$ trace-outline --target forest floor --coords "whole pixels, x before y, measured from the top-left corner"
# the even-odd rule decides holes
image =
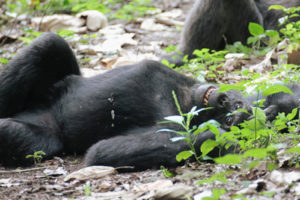
[[[83,155],[63,155],[27,168],[8,169],[0,166],[0,199],[38,199],[42,200],[47,199],[76,199],[91,200],[95,199],[108,200],[120,199],[124,200],[143,199],[192,199],[199,200],[206,196],[216,200],[219,192],[225,189],[225,193],[219,199],[231,199],[235,196],[240,196],[240,199],[300,199],[300,171],[291,167],[283,168],[285,163],[289,158],[281,158],[281,168],[271,172],[267,170],[266,163],[262,163],[258,166],[250,170],[242,165],[218,165],[210,163],[188,163],[184,166],[171,170],[176,176],[169,178],[165,177],[162,170],[149,170],[131,173],[115,173],[109,172],[105,176],[83,180],[77,178],[66,181],[66,176],[73,172],[83,168]],[[108,22],[110,28],[103,31],[93,32],[101,37],[89,37],[82,33],[77,33],[67,39],[81,65],[84,76],[92,76],[118,66],[137,62],[143,59],[158,59],[165,53],[163,49],[169,45],[178,45],[180,36],[180,30],[176,25],[183,24],[186,15],[192,6],[193,0],[157,0],[154,6],[162,11],[154,12],[141,18],[130,21],[112,20]],[[20,20],[7,20],[7,26],[0,33],[0,57],[9,59],[21,48],[27,44],[15,38],[22,37],[27,37],[22,28],[28,26],[38,31],[38,26],[31,23],[30,18],[33,16],[25,16]],[[222,179],[222,175],[214,178],[217,180],[198,185],[199,181],[228,170],[232,171],[226,175],[227,180]],[[113,54],[100,51],[94,48],[106,41]],[[168,25],[158,14],[163,12],[167,18],[171,19],[173,25]],[[109,34],[115,34],[115,38],[108,37]],[[6,64],[0,64],[0,68],[4,68]],[[122,38],[118,42],[116,38]],[[95,173],[92,177],[98,177]],[[100,173],[108,170],[103,169]]]

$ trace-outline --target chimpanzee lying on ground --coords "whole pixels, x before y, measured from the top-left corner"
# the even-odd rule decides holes
[[[182,55],[177,55],[175,59],[170,57],[166,59],[177,65],[183,65],[182,61],[183,55],[187,55],[191,58],[194,50],[199,49],[206,48],[218,50],[224,49],[226,43],[231,44],[236,41],[240,41],[246,43],[247,39],[250,35],[249,34],[248,26],[250,22],[258,23],[264,26],[266,30],[273,29],[273,30],[278,28],[278,19],[284,15],[280,10],[268,10],[270,5],[279,4],[288,7],[300,6],[300,0],[221,0],[196,0],[191,11],[186,19],[184,28],[181,35],[181,38],[178,50],[184,54]]]
[[[176,72],[155,61],[145,61],[134,65],[121,67],[91,78],[84,78],[80,76],[80,71],[74,55],[65,41],[57,35],[50,33],[46,33],[35,41],[28,47],[19,52],[0,75],[0,117],[0,163],[11,166],[22,165],[33,162],[29,159],[25,159],[26,155],[32,154],[36,151],[42,151],[46,153],[45,160],[63,152],[72,153],[84,153],[90,147],[86,156],[87,165],[134,166],[136,170],[162,166],[178,166],[175,155],[181,151],[189,149],[184,142],[171,142],[170,138],[176,136],[171,132],[155,132],[163,128],[180,129],[176,126],[168,124],[156,124],[168,116],[178,114],[172,95],[172,89],[176,93],[183,112],[188,112],[194,105],[199,108],[208,106],[214,108],[200,113],[194,120],[192,124],[199,124],[210,119],[215,119],[221,123],[223,129],[228,129],[231,125],[235,125],[247,118],[247,114],[242,113],[231,116],[225,116],[238,108],[248,108],[249,102],[236,92],[219,93],[213,85],[199,82]],[[269,113],[289,112],[295,107],[299,106],[297,99],[300,95],[300,88],[297,84],[292,89],[297,92],[297,97],[285,94],[276,94],[276,98],[269,97],[266,102],[266,107],[271,108]],[[197,141],[197,150],[203,141],[214,136],[210,131],[201,134]]]

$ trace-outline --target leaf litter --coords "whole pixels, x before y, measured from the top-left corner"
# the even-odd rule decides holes
[[[292,158],[278,152],[279,168],[271,172],[267,168],[264,162],[250,170],[242,165],[217,165],[210,163],[189,163],[185,166],[179,167],[172,170],[177,176],[170,178],[166,178],[161,170],[150,170],[132,173],[117,173],[117,169],[101,166],[94,168],[84,168],[82,156],[65,156],[61,158],[57,158],[40,163],[36,166],[29,168],[7,169],[0,166],[0,199],[68,199],[72,198],[88,200],[101,199],[123,199],[127,200],[140,199],[182,199],[191,198],[197,200],[212,196],[214,189],[225,188],[227,192],[220,199],[231,199],[235,196],[240,195],[247,198],[262,199],[299,199],[300,193],[300,170],[293,167]],[[83,28],[83,32],[102,28],[94,34],[98,36],[94,38],[85,38],[83,34],[77,34],[72,38],[68,39],[82,67],[84,76],[91,76],[125,64],[131,64],[144,59],[157,59],[165,53],[162,49],[169,45],[177,45],[180,30],[175,27],[183,24],[183,18],[194,1],[188,0],[178,0],[174,1],[160,0],[156,3],[164,11],[160,14],[155,14],[128,22],[120,21],[109,22],[104,26],[91,22],[90,28]],[[280,54],[284,53],[279,46],[263,57],[253,58],[245,58],[241,55],[228,55],[224,67],[228,77],[224,78],[225,82],[238,81],[244,78],[230,73],[237,70],[248,69],[261,73],[271,68],[274,58],[279,62],[298,62],[300,52],[291,52],[288,60],[281,60]],[[0,52],[4,58],[10,59],[13,53],[25,45],[15,40],[24,34],[17,25],[9,35],[7,30],[1,32],[0,41],[3,45]],[[202,180],[209,180],[213,175],[229,171],[225,176],[227,181],[219,177],[214,181],[198,184]],[[80,24],[79,28],[83,25],[77,21],[75,24]],[[0,69],[5,66],[1,63]],[[26,19],[21,25],[26,24]],[[83,19],[79,17],[79,22]],[[284,41],[281,45],[285,46]]]

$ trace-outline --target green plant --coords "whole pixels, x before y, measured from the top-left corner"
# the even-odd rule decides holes
[[[76,1],[74,0],[70,2],[72,2],[72,6],[73,6],[71,10],[76,13],[81,12],[87,10],[95,10],[105,13],[112,11],[103,4],[105,3],[100,3],[99,0],[91,0],[87,1],[83,0],[78,0]]]
[[[9,10],[6,14],[11,16],[15,16],[26,13],[35,13],[39,14],[42,13],[51,14],[59,12],[70,12],[72,7],[72,3],[78,0],[46,0],[42,1],[38,0],[30,0],[32,1],[24,0],[6,0],[6,5]]]
[[[248,112],[252,117],[238,126],[232,126],[230,131],[219,135],[215,129],[219,126],[213,126],[212,131],[216,136],[216,140],[204,142],[200,147],[202,156],[196,156],[196,160],[203,160],[207,152],[216,147],[225,147],[228,142],[238,143],[240,150],[240,154],[229,154],[214,159],[215,163],[219,164],[236,165],[242,165],[245,169],[253,168],[264,162],[268,170],[271,171],[278,168],[278,157],[277,153],[280,149],[290,147],[284,152],[290,156],[289,165],[299,167],[300,165],[300,149],[298,146],[300,139],[299,133],[300,127],[300,121],[299,108],[295,108],[291,113],[279,113],[277,117],[272,122],[268,121],[268,117],[263,109],[266,100],[260,96],[267,96],[279,93],[283,93],[292,94],[291,90],[283,85],[285,84],[300,81],[299,65],[287,64],[273,65],[274,70],[263,74],[253,72],[246,70],[234,72],[243,76],[243,81],[238,81],[235,85],[220,84],[219,92],[225,92],[229,90],[237,90],[248,96],[250,90],[258,95],[250,111],[239,109],[230,114],[235,114],[235,112]],[[291,21],[295,16],[299,17],[300,8],[288,8],[273,6],[269,9],[279,9],[286,13],[285,17],[281,19],[281,26],[280,31],[270,30],[265,30],[261,25],[253,23],[249,23],[249,31],[251,35],[248,40],[249,47],[237,42],[232,45],[227,45],[226,51],[219,52],[215,52],[208,49],[195,50],[196,59],[188,60],[184,57],[185,65],[174,69],[196,76],[199,80],[203,80],[210,76],[217,76],[216,69],[224,63],[224,58],[226,53],[231,52],[238,53],[242,52],[247,57],[262,55],[277,47],[279,43],[286,39],[286,46],[280,47],[288,53],[299,49],[300,45],[300,21]],[[175,132],[181,136],[177,140],[187,140],[185,134],[191,134],[193,139],[204,130],[209,129],[200,129],[206,125],[205,123],[193,129],[195,127],[185,127],[182,133]],[[227,182],[226,176],[226,172],[221,172],[210,177],[199,181],[198,184],[209,183],[216,181]],[[191,150],[178,154],[176,158],[185,159],[195,155],[195,151],[191,147]],[[181,112],[177,119],[178,124],[188,124],[186,115],[185,117]],[[264,192],[259,194],[272,197],[274,193],[268,193]],[[162,62],[173,69],[174,66],[166,61]],[[213,195],[210,199],[218,199],[219,195]],[[173,46],[166,50],[174,50]],[[165,118],[169,121],[173,121],[173,119]],[[235,198],[243,198],[241,195]],[[286,53],[283,57],[288,58]]]
[[[103,13],[110,13],[113,8],[118,8],[118,12],[112,13],[107,17],[127,20],[131,20],[137,17],[143,16],[149,12],[157,9],[149,6],[151,0],[134,0],[129,2],[118,0],[106,0],[102,1],[96,0],[91,0],[87,1],[83,0],[42,0],[44,1],[37,0],[33,1],[21,0],[9,0],[5,2],[8,9],[7,15],[15,17],[21,14],[28,13],[46,14],[48,15],[56,13],[76,13],[81,12],[87,10],[95,10],[99,11]],[[121,8],[119,7],[121,3]]]
[[[42,160],[44,155],[45,157],[46,153],[42,151],[37,151],[32,154],[26,156],[25,158],[28,159],[33,158],[34,162],[34,164],[40,163]]]
[[[174,177],[176,175],[174,174],[168,170],[168,169],[163,166],[160,167],[160,168],[162,171],[164,176],[168,178]]]
[[[186,56],[183,57],[183,62],[186,63],[182,66],[176,68],[174,64],[170,64],[167,60],[162,60],[162,63],[171,68],[172,68],[177,71],[190,74],[197,78],[199,81],[203,82],[205,81],[205,77],[214,78],[218,78],[218,74],[223,74],[222,66],[224,65],[225,61],[225,55],[229,52],[226,50],[218,51],[210,50],[206,48],[204,48],[200,50],[195,50],[193,53],[194,56],[195,54],[195,58],[188,60],[188,57]],[[168,48],[165,51],[170,52],[174,51],[174,47],[172,46]],[[180,55],[181,53],[175,50],[176,53]]]
[[[9,60],[4,58],[0,58],[0,63],[5,64],[7,64]]]
[[[171,138],[171,142],[176,142],[182,140],[186,142],[189,146],[189,150],[183,151],[176,155],[176,160],[179,162],[187,159],[193,156],[199,163],[202,160],[211,159],[207,156],[214,148],[218,147],[221,154],[221,149],[226,145],[226,149],[232,144],[228,143],[227,145],[227,141],[229,137],[227,134],[220,134],[218,127],[220,126],[219,123],[214,120],[210,120],[197,126],[191,127],[191,122],[193,118],[201,112],[208,109],[213,109],[209,107],[207,108],[201,108],[197,110],[196,106],[191,109],[188,113],[182,113],[178,100],[174,91],[171,91],[177,108],[179,113],[179,115],[165,117],[166,121],[160,123],[173,123],[178,124],[184,129],[181,131],[177,131],[169,129],[162,129],[158,132],[164,132],[162,131],[171,132],[178,134],[180,136]],[[208,139],[201,145],[200,149],[201,155],[197,155],[197,151],[195,148],[195,144],[197,140],[198,135],[207,130],[208,130],[215,134],[215,140]]]
[[[213,189],[212,192],[212,197],[204,197],[203,200],[219,200],[221,196],[225,194],[226,192],[227,191],[223,188],[219,189]]]
[[[124,20],[131,20],[136,18],[141,17],[147,14],[148,12],[157,10],[156,9],[156,8],[148,6],[150,5],[150,0],[133,0],[131,1],[125,5],[123,5],[122,9],[121,9],[114,14],[113,17]]]
[[[222,172],[215,174],[209,178],[205,179],[201,179],[203,180],[197,182],[197,184],[201,185],[202,184],[207,183],[211,183],[217,181],[223,182],[224,183],[228,183],[228,181],[226,177],[226,175],[232,174],[234,172],[232,171],[229,170],[229,171]]]
[[[83,188],[85,196],[91,196],[91,186],[90,181],[87,181],[83,186]]]
[[[18,40],[20,40],[26,43],[27,44],[28,44],[32,43],[35,38],[41,36],[42,32],[38,32],[33,30],[34,29],[28,29],[23,31],[31,36],[23,37],[19,37]]]

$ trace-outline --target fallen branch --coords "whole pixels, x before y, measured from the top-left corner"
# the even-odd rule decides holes
[[[21,170],[20,169],[12,170],[0,170],[0,174],[4,174],[19,173],[28,172],[32,171],[36,171],[41,170],[47,168],[45,167],[36,167],[38,168],[33,168]]]

